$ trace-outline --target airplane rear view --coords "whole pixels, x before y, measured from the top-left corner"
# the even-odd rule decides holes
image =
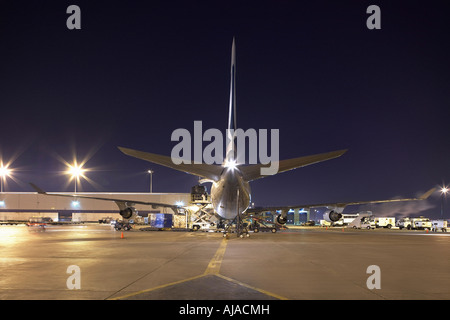
[[[239,161],[236,144],[236,131],[238,133],[236,107],[236,60],[235,39],[233,39],[231,52],[230,93],[229,104],[228,127],[226,131],[227,142],[225,156],[221,164],[197,164],[193,163],[187,164],[180,161],[175,161],[180,164],[175,164],[172,158],[168,157],[121,147],[118,148],[127,155],[202,177],[205,181],[212,182],[211,193],[211,199],[215,212],[222,218],[228,220],[233,220],[240,214],[244,213],[250,205],[251,191],[249,183],[250,181],[270,176],[261,173],[268,166],[260,163],[256,164],[245,165]],[[344,154],[347,150],[336,151],[279,161],[274,164],[278,169],[277,173],[283,172],[319,162],[336,158]]]
[[[287,220],[287,213],[290,209],[299,208],[313,208],[324,207],[328,209],[324,214],[324,219],[330,222],[338,221],[342,216],[342,212],[346,206],[351,205],[405,201],[425,200],[434,192],[436,188],[431,189],[418,198],[414,198],[383,200],[312,204],[301,204],[282,206],[249,208],[251,197],[250,182],[254,180],[324,161],[337,158],[343,155],[347,150],[345,149],[283,160],[276,160],[269,163],[255,163],[245,164],[239,149],[239,138],[247,133],[237,127],[236,86],[236,58],[235,39],[233,38],[231,53],[231,61],[229,107],[226,135],[225,155],[214,163],[204,163],[198,160],[193,162],[182,159],[122,147],[118,147],[121,152],[127,155],[153,163],[197,176],[201,178],[200,183],[208,182],[212,183],[210,195],[212,205],[214,210],[213,214],[229,226],[223,231],[226,236],[230,226],[235,225],[239,237],[244,233],[248,234],[244,227],[242,222],[245,215],[267,212],[280,212],[276,218],[277,224],[285,224]],[[136,204],[169,208],[177,215],[179,207],[173,204],[137,201],[122,199],[115,199],[74,195],[48,194],[35,185],[31,184],[38,193],[47,195],[94,199],[116,202],[121,216],[125,219],[132,219],[138,215],[134,207]],[[217,128],[215,132],[221,132]]]

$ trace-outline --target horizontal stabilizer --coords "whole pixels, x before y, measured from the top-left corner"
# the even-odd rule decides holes
[[[346,206],[355,205],[377,204],[384,203],[404,202],[411,201],[419,201],[428,199],[431,194],[437,190],[437,188],[432,188],[420,196],[415,198],[401,198],[380,200],[364,201],[340,202],[330,203],[308,204],[301,204],[290,206],[266,207],[259,207],[247,209],[246,213],[270,212],[268,211],[274,212],[278,210],[285,211],[292,209],[305,208],[303,209],[325,207],[330,208],[345,208]]]
[[[339,157],[344,154],[347,150],[345,149],[331,152],[312,155],[296,158],[284,160],[279,161],[278,172],[279,173],[302,167],[324,161],[332,159]],[[261,175],[261,168],[269,166],[266,164],[253,164],[255,165],[242,166],[238,168],[242,173],[245,180],[248,181],[256,180],[257,179],[267,177],[267,175]]]
[[[171,157],[156,154],[145,152],[135,150],[121,147],[118,147],[120,151],[127,155],[150,162],[194,175],[216,181],[220,178],[220,174],[222,173],[223,169],[222,165],[198,164],[186,164],[184,163],[176,164],[173,162]]]

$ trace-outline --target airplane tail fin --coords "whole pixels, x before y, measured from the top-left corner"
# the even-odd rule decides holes
[[[228,125],[228,129],[237,129],[236,116],[236,66],[235,43],[235,39],[233,38],[232,48],[231,67],[230,91],[229,110]]]
[[[278,173],[279,173],[302,167],[324,161],[332,159],[339,157],[345,153],[347,149],[330,152],[312,155],[278,161]],[[246,181],[250,181],[255,180],[261,178],[267,177],[269,175],[261,175],[261,168],[268,166],[263,164],[255,164],[253,165],[243,166],[239,167],[240,171],[242,172],[243,176]]]
[[[234,137],[233,132],[237,129],[236,108],[236,65],[235,42],[235,38],[233,38],[232,46],[231,59],[231,71],[230,88],[229,109],[227,133],[227,137],[226,156],[225,161],[231,162],[236,160],[236,150],[234,146]]]

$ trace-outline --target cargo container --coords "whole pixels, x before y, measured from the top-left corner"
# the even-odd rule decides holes
[[[149,223],[151,227],[158,228],[172,228],[173,224],[173,216],[172,214],[160,213],[151,213],[153,214],[149,214]]]

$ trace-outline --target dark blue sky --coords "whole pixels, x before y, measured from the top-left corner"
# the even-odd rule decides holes
[[[196,181],[195,177],[123,155],[116,147],[121,146],[168,155],[176,143],[170,141],[171,133],[178,128],[185,128],[192,132],[194,120],[203,120],[203,129],[212,128],[225,129],[227,124],[231,41],[236,36],[237,66],[237,122],[244,129],[280,129],[280,159],[349,148],[348,152],[340,158],[252,182],[252,199],[258,205],[269,205],[381,199],[397,196],[409,197],[450,180],[450,140],[449,133],[450,83],[449,6],[446,1],[284,1],[226,1],[40,1],[16,1],[2,4],[0,15],[0,106],[1,110],[0,151],[4,164],[13,160],[14,178],[7,181],[6,191],[32,191],[27,183],[32,181],[48,191],[73,191],[73,185],[62,172],[66,169],[62,161],[89,159],[85,167],[93,170],[86,175],[96,183],[81,182],[81,191],[148,191],[149,177],[146,171],[153,168],[153,192],[188,192]],[[368,30],[366,9],[371,3],[381,7],[381,30]],[[74,3],[81,8],[81,30],[68,30],[66,8]],[[439,212],[439,197],[434,197],[430,203]]]

